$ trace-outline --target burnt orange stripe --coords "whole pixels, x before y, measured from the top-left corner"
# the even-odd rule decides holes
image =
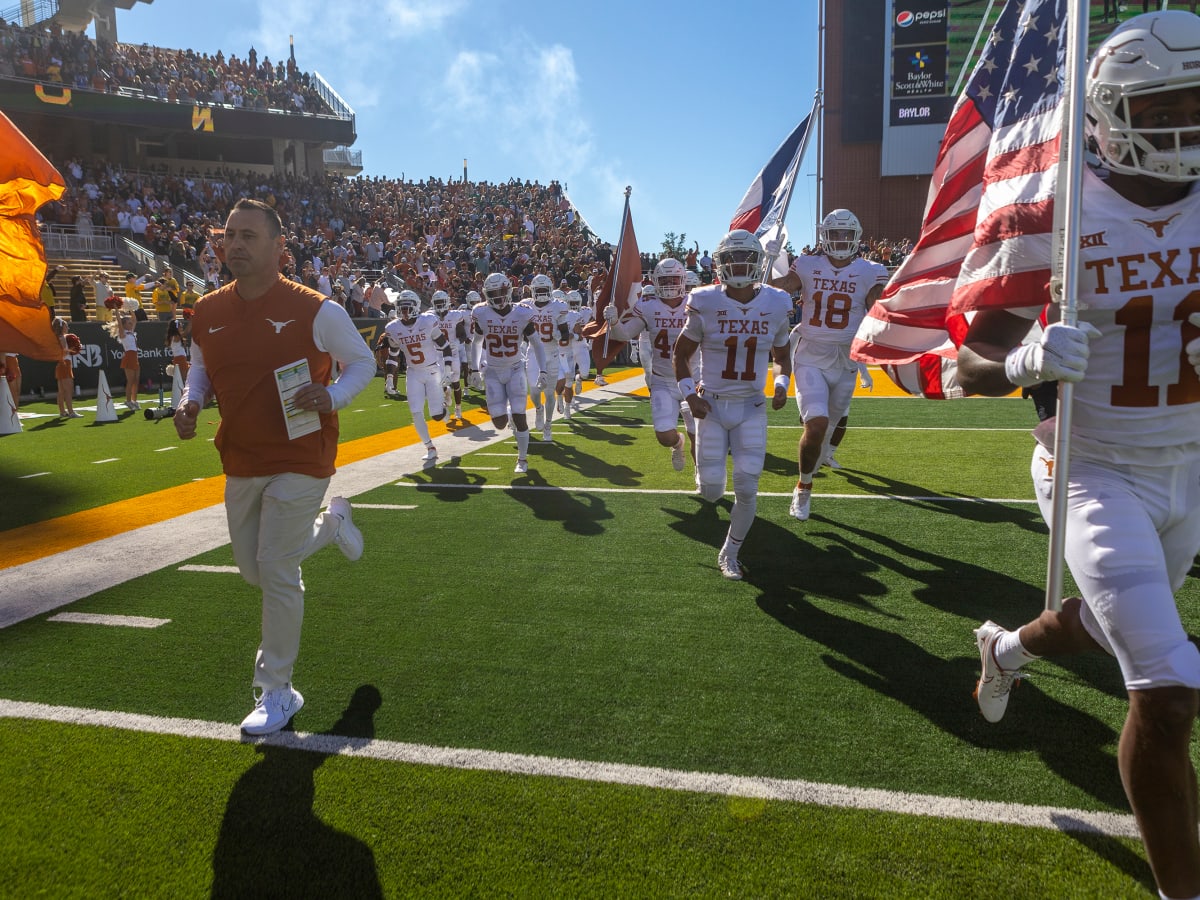
[[[216,476],[63,516],[0,532],[0,571],[61,552],[78,548],[112,535],[159,523],[224,502],[224,476]],[[336,464],[341,466],[377,456],[418,442],[415,430],[412,425],[340,444]],[[491,420],[484,409],[470,411],[464,417],[469,424],[483,424]],[[441,436],[450,432],[444,422],[429,421],[430,437]],[[641,369],[631,369],[612,375],[608,381],[612,383],[641,374]]]

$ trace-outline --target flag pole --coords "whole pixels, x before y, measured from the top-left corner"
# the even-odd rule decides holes
[[[1067,93],[1063,102],[1063,126],[1056,194],[1051,288],[1052,300],[1058,299],[1062,324],[1073,326],[1077,323],[1078,277],[1084,141],[1083,132],[1088,36],[1088,0],[1070,0],[1067,22]],[[1053,456],[1054,462],[1045,608],[1052,611],[1061,610],[1066,528],[1066,517],[1074,384],[1060,381]]]
[[[632,188],[628,185],[625,189],[625,201],[617,249],[612,269],[610,271],[608,305],[614,303],[617,283],[620,271],[621,256],[629,213],[630,196]],[[604,340],[602,355],[604,359],[608,359],[608,354],[610,335],[610,330],[606,327],[604,333]]]

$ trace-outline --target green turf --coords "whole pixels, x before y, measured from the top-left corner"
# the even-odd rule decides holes
[[[512,475],[513,439],[356,496],[356,503],[417,505],[414,510],[356,509],[367,550],[353,567],[331,548],[305,562],[308,607],[296,682],[307,698],[298,729],[397,741],[1127,813],[1113,754],[1126,703],[1115,663],[1099,656],[1035,664],[999,725],[984,723],[970,695],[979,666],[970,629],[989,616],[1011,627],[1041,608],[1046,538],[1029,486],[1031,404],[1013,401],[856,400],[839,470],[818,478],[811,520],[799,524],[786,515],[797,439],[794,405],[772,415],[759,515],[742,554],[751,576],[740,585],[719,578],[715,556],[728,521],[728,503],[704,504],[653,437],[647,402],[597,407],[556,426],[554,445],[531,444],[529,475]],[[472,773],[24,721],[0,721],[0,795],[16,800],[0,805],[0,896],[181,896],[228,892],[368,896],[377,882],[387,896],[1135,896],[1150,883],[1139,843],[1026,829],[504,775]],[[92,595],[70,610],[170,618],[170,624],[151,631],[55,623],[40,617],[0,631],[0,698],[236,724],[245,713],[260,610],[258,595],[236,575],[181,572],[173,566]],[[1193,577],[1179,594],[1186,625],[1195,633],[1200,585]],[[379,694],[378,709],[364,722],[347,703],[362,685]],[[293,892],[269,879],[280,859],[297,859]],[[396,414],[362,402],[361,428]],[[191,561],[231,565],[227,546]],[[247,847],[267,857],[256,876]]]

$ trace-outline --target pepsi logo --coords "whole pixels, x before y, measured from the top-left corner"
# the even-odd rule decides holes
[[[896,15],[896,23],[898,26],[903,28],[911,26],[915,20],[915,16],[913,12],[909,11],[902,11]]]

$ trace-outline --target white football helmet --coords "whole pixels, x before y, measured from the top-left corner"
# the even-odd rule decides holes
[[[577,311],[581,309],[583,303],[581,294],[576,290],[567,291],[566,297],[569,309]]]
[[[1130,104],[1131,99],[1200,86],[1200,16],[1181,10],[1167,10],[1135,16],[1114,30],[1096,50],[1085,80],[1089,133],[1096,141],[1096,151],[1108,169],[1126,174],[1146,175],[1168,182],[1200,181],[1200,126],[1178,121],[1162,127],[1134,127]]]
[[[396,308],[401,319],[411,319],[415,317],[420,310],[421,303],[419,295],[413,291],[405,289],[399,293],[396,303]]]
[[[701,286],[702,282],[700,276],[695,271],[687,270],[685,277],[685,291],[689,293],[695,288]]]
[[[471,290],[466,294],[465,301],[468,307],[472,307],[482,302],[482,299],[478,292]]]
[[[567,296],[565,292],[559,289],[554,289],[551,294],[549,299],[558,300],[566,302]],[[543,301],[543,306],[546,301]]]
[[[506,309],[511,305],[512,283],[507,276],[499,272],[490,273],[485,279],[483,286],[483,294],[486,301],[493,309],[501,310]]]
[[[643,285],[641,291],[641,299],[652,299],[657,298],[657,292],[653,283]]]
[[[754,234],[743,229],[735,229],[721,239],[714,254],[714,267],[722,284],[728,287],[737,288],[749,287],[761,282],[766,263],[766,257],[760,242]]]
[[[670,301],[681,299],[685,293],[685,278],[687,270],[679,260],[669,257],[660,261],[653,270],[652,278],[656,294],[661,300]]]
[[[432,307],[434,311],[440,315],[443,315],[449,311],[451,307],[451,299],[448,293],[438,289],[432,296]]]
[[[835,209],[826,215],[820,224],[818,230],[819,243],[825,254],[834,260],[849,260],[858,254],[862,228],[858,218],[848,209]]]
[[[552,292],[554,288],[553,282],[550,277],[544,274],[534,275],[530,283],[531,292],[533,301],[540,305],[545,305],[551,298]]]

